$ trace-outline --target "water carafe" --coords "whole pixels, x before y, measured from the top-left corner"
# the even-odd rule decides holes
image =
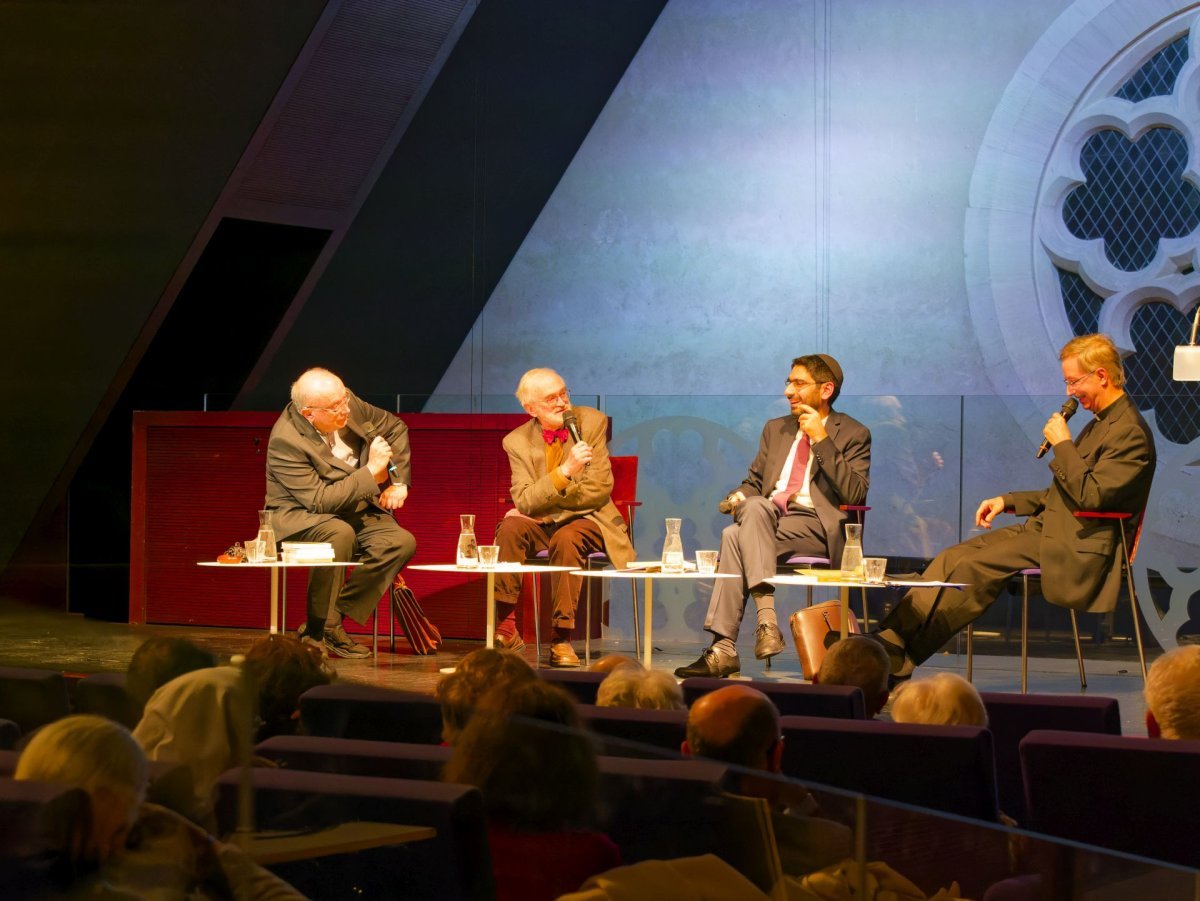
[[[684,569],[684,558],[682,542],[680,534],[681,518],[668,518],[665,520],[666,526],[666,536],[664,541],[661,562],[661,570],[665,573],[681,573]]]
[[[460,533],[457,546],[456,565],[461,568],[476,568],[478,564],[478,555],[477,544],[474,531],[475,521],[475,514],[461,514],[460,519]]]
[[[262,561],[267,562],[273,562],[277,560],[277,545],[270,510],[261,510],[257,513],[259,517],[259,528],[256,540],[263,542],[263,550]]]
[[[846,540],[840,564],[840,568],[844,577],[850,579],[864,579],[863,566],[862,525],[858,523],[845,523]]]

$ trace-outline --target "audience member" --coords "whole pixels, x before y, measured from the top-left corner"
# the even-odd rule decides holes
[[[195,670],[217,666],[217,656],[182,638],[156,636],[148,639],[134,652],[127,671],[125,689],[140,710],[158,688],[177,677]]]
[[[688,716],[687,737],[682,746],[682,754],[721,761],[739,768],[734,780],[738,794],[766,799],[772,808],[772,823],[784,872],[796,876],[816,871],[844,859],[851,853],[851,832],[841,824],[811,816],[817,806],[807,791],[781,777],[783,746],[778,710],[765,694],[748,686],[730,685],[704,695],[693,703]]]
[[[625,707],[645,709],[681,709],[685,707],[682,691],[678,682],[669,674],[662,671],[646,670],[640,667],[620,666],[613,670],[598,687],[596,704],[603,707]]]
[[[19,757],[14,778],[58,783],[85,790],[90,800],[90,814],[67,824],[61,849],[73,884],[60,886],[68,897],[173,898],[221,898],[292,899],[303,898],[286,883],[258,866],[235,847],[218,842],[198,827],[167,809],[143,803],[148,777],[147,758],[127,728],[100,716],[81,715],[65,717],[35,732]]]
[[[487,692],[459,737],[444,776],[447,782],[477,786],[482,792],[489,820],[489,836],[498,901],[548,901],[579,887],[586,878],[620,865],[619,850],[606,835],[588,828],[595,820],[599,777],[595,754],[590,738],[582,730],[572,698],[559,687],[536,679]]]
[[[441,706],[443,743],[453,745],[466,726],[481,697],[493,688],[531,681],[537,678],[535,672],[518,653],[490,648],[479,648],[463,657],[454,671],[444,676],[436,686],[436,696]]]
[[[963,725],[983,727],[987,725],[987,713],[978,692],[971,683],[954,673],[943,672],[926,679],[901,684],[895,691],[891,711],[893,722],[933,725]]]
[[[863,693],[867,717],[875,717],[882,711],[889,697],[888,684],[890,672],[890,663],[886,652],[875,640],[862,636],[852,635],[833,644],[828,650],[817,673],[812,680],[814,684],[852,686],[860,688]]]
[[[183,763],[191,770],[196,794],[194,815],[198,822],[207,823],[210,814],[211,792],[220,773],[239,764],[241,747],[265,736],[293,730],[299,707],[299,696],[310,687],[331,682],[332,670],[325,664],[319,646],[306,644],[287,635],[271,635],[258,640],[246,654],[245,673],[237,666],[222,666],[188,672],[161,687],[151,698],[133,734],[150,759]],[[262,712],[262,718],[256,718],[255,708]]]
[[[1155,738],[1191,740],[1200,740],[1200,645],[1186,645],[1168,651],[1151,665],[1144,690],[1146,706],[1145,719],[1149,736]]]
[[[631,667],[639,669],[643,668],[641,663],[636,659],[627,655],[616,653],[605,655],[596,660],[588,669],[593,672],[600,672],[608,674],[621,667]]]

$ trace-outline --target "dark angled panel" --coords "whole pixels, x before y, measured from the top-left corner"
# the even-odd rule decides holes
[[[202,410],[206,390],[227,401],[240,385],[329,237],[327,231],[241,220],[221,221],[81,465],[70,487],[70,607],[74,611],[105,619],[124,619],[128,608],[130,473],[133,410],[141,409]],[[187,486],[190,469],[185,458],[179,460],[174,476]],[[185,494],[187,505],[198,506],[214,502],[207,494]],[[229,542],[248,537],[238,532]]]
[[[360,391],[423,393],[432,390],[664,6],[665,0],[491,0],[480,4],[331,262],[258,383],[246,397],[250,407],[276,402],[298,372],[318,359],[340,372]]]
[[[79,449],[90,441],[90,421],[229,176],[325,5],[325,0],[290,0],[286,3],[249,2],[89,0],[85,3],[0,2],[0,296],[3,300],[5,351],[0,357],[0,380],[12,393],[39,399],[9,417],[12,432],[38,436],[36,455],[14,442],[0,442],[0,468],[22,476],[7,483],[0,527],[0,568],[7,564],[33,522],[28,576],[47,572],[46,560],[57,559],[58,580],[66,560],[61,551],[35,559],[59,528],[34,519],[61,506],[68,484],[61,474],[74,468]],[[33,587],[22,595],[62,605],[62,589],[58,584],[46,594]],[[6,572],[0,591],[10,588]]]

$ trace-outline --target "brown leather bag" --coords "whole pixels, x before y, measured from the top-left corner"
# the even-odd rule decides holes
[[[397,573],[391,591],[391,599],[394,618],[399,621],[404,636],[408,641],[417,655],[434,655],[442,642],[440,632],[423,611],[410,588],[406,584],[401,574]]]
[[[804,679],[811,681],[815,673],[819,670],[827,649],[840,638],[842,608],[839,600],[831,600],[800,609],[789,617],[789,623],[801,665]],[[848,633],[853,634],[862,632],[853,612],[848,610]]]

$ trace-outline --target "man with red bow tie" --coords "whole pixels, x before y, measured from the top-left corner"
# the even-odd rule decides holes
[[[572,409],[566,384],[556,371],[540,368],[524,373],[515,394],[532,419],[506,436],[503,442],[511,467],[511,493],[515,506],[498,525],[496,538],[501,562],[520,562],[548,548],[550,565],[584,568],[588,554],[603,550],[619,569],[635,559],[626,524],[611,499],[613,480],[606,443],[607,416],[592,407],[573,408],[582,441],[574,441],[564,425],[564,413]],[[549,665],[557,667],[579,666],[579,659],[570,642],[582,580],[564,571],[552,573],[553,605]],[[496,574],[497,646],[518,651],[525,645],[515,630],[515,610],[522,582],[519,574]]]

